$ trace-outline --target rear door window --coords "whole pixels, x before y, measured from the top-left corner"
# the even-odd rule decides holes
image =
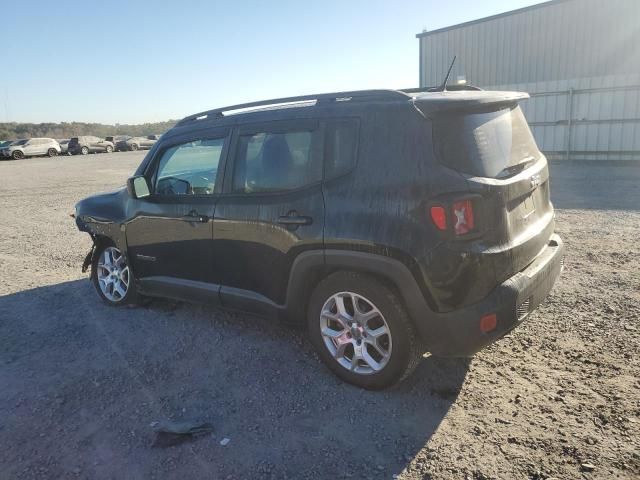
[[[234,163],[233,186],[233,191],[239,193],[251,193],[285,191],[302,187],[320,181],[322,177],[322,165],[320,156],[316,148],[320,133],[316,130],[292,130],[284,132],[272,132],[264,131],[240,135]]]
[[[508,177],[520,171],[519,167],[539,159],[540,153],[524,116],[519,106],[513,106],[492,111],[443,113],[434,119],[433,124],[435,152],[440,162],[456,170],[476,176],[496,178]]]

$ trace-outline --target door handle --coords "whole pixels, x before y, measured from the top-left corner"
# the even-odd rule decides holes
[[[201,215],[195,210],[191,210],[188,214],[183,217],[183,220],[190,222],[194,222],[207,223],[209,219],[209,217],[205,215]]]
[[[294,214],[293,215],[289,215],[285,215],[278,218],[278,224],[285,225],[291,227],[297,227],[305,225],[312,225],[312,218],[308,216],[302,216]]]

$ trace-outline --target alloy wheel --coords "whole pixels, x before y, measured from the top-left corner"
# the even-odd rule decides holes
[[[346,369],[357,374],[368,375],[380,372],[388,363],[391,357],[392,347],[392,340],[390,328],[380,310],[369,300],[362,296],[352,292],[340,292],[333,295],[324,303],[320,315],[320,330],[325,347],[337,362]]]
[[[130,271],[124,256],[120,250],[115,247],[109,246],[102,251],[98,260],[97,269],[97,277],[99,286],[101,291],[107,300],[115,303],[121,301],[126,295],[128,291],[130,282]]]

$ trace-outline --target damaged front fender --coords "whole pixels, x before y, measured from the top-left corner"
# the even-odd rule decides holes
[[[127,251],[126,237],[124,225],[126,220],[125,211],[129,199],[126,189],[122,189],[115,192],[91,196],[80,201],[76,206],[75,221],[79,230],[87,233],[92,237],[93,243],[91,249],[83,261],[82,268],[83,273],[88,270],[93,260],[95,252],[102,241],[109,240],[119,249],[123,252]]]

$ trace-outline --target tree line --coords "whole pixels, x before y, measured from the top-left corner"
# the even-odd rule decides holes
[[[92,135],[100,137],[115,135],[145,136],[152,134],[161,134],[174,126],[177,120],[170,120],[164,122],[148,123],[135,125],[119,124],[111,125],[95,123],[73,122],[51,123],[18,123],[14,122],[6,123],[0,123],[0,140],[8,140],[39,137],[45,137],[57,139],[61,139],[84,135]]]

